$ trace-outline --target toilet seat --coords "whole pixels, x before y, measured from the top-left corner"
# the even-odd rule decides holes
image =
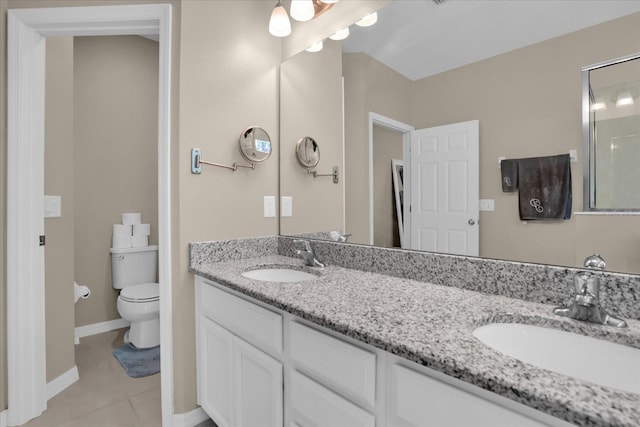
[[[128,286],[121,291],[119,298],[123,301],[135,303],[143,303],[159,301],[159,287],[158,283],[147,283],[129,286]]]

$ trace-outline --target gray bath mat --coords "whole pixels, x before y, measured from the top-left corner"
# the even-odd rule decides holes
[[[114,356],[130,377],[137,378],[149,376],[160,372],[160,346],[144,349],[138,349],[129,344],[124,344],[113,351]]]

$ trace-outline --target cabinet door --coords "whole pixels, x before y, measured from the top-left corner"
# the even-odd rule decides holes
[[[228,427],[232,425],[232,396],[231,392],[232,387],[233,335],[212,321],[200,315],[199,321],[198,368],[197,380],[198,384],[198,402],[205,411],[215,422],[220,427]]]
[[[413,370],[395,364],[391,366],[389,382],[389,401],[387,426],[455,427],[539,427],[547,425],[489,401],[471,394],[465,391]]]
[[[283,427],[283,371],[282,364],[250,344],[236,337],[234,341],[234,399],[236,406],[236,419],[234,425],[248,427]]]

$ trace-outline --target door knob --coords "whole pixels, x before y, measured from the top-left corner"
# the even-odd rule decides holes
[[[468,222],[468,224],[473,226],[474,224],[475,226],[475,221],[473,219],[469,219]]]

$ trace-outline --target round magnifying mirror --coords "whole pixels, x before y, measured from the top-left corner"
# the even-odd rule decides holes
[[[272,150],[272,146],[270,138],[266,131],[259,127],[249,127],[241,133],[239,141],[239,146],[242,157],[252,163],[259,163],[265,161],[270,157]]]
[[[319,146],[315,140],[310,137],[306,136],[299,139],[296,145],[296,155],[299,162],[302,166],[308,169],[314,168],[319,162],[320,158]]]

